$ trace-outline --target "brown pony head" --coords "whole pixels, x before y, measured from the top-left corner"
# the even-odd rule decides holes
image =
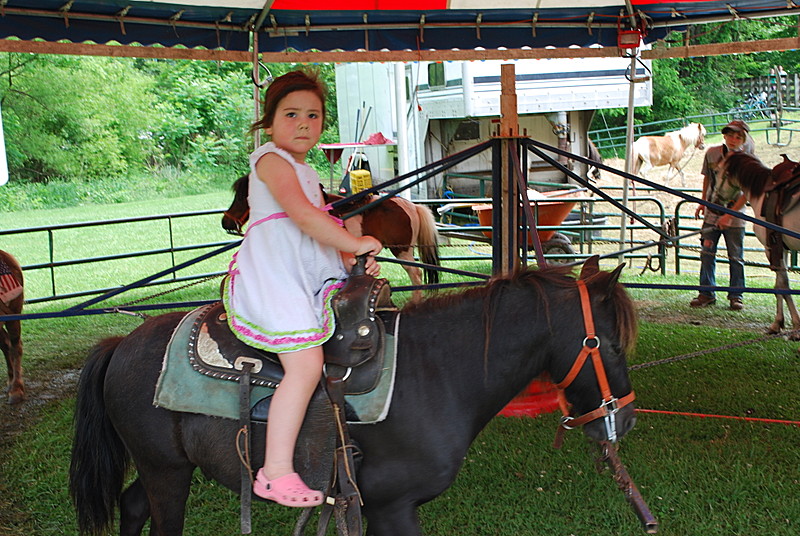
[[[745,191],[748,197],[759,197],[764,194],[765,189],[772,179],[772,170],[766,166],[756,157],[747,153],[739,152],[733,152],[728,154],[726,158],[721,161],[720,168],[720,176],[726,176],[735,184]]]
[[[241,236],[243,235],[243,227],[249,219],[250,206],[247,199],[249,183],[249,175],[243,175],[233,183],[232,188],[234,195],[234,199],[228,210],[223,215],[221,223],[224,230],[230,234]]]

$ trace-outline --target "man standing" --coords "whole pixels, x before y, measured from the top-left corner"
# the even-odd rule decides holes
[[[701,232],[701,253],[700,286],[704,287],[696,298],[690,302],[690,307],[705,307],[715,303],[716,269],[716,254],[720,237],[724,237],[728,255],[730,279],[729,286],[733,288],[728,294],[731,310],[739,311],[743,309],[743,301],[740,289],[745,287],[743,251],[744,245],[745,222],[741,219],[699,204],[695,214],[696,219],[704,214],[704,219]],[[754,155],[754,143],[749,134],[749,126],[742,120],[733,120],[721,130],[724,140],[723,144],[710,147],[706,153],[702,170],[703,180],[703,199],[736,211],[741,211],[746,203],[746,198],[740,189],[718,174],[719,165],[729,152],[743,151]]]

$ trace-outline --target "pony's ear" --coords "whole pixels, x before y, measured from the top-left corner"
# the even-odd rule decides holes
[[[599,271],[599,255],[593,255],[585,261],[580,273],[579,279],[586,280],[600,272]]]
[[[608,285],[609,287],[609,294],[616,285],[621,275],[622,271],[626,265],[626,263],[621,263],[610,273]]]
[[[604,300],[612,298],[617,284],[623,270],[626,264],[621,262],[612,272],[601,272],[599,268],[599,255],[594,255],[586,260],[581,270],[579,279],[584,281],[589,285],[593,283]],[[608,277],[596,278],[600,273]]]
[[[602,284],[599,281],[597,285],[604,284],[606,288],[599,288],[605,301],[613,298],[615,289],[622,272],[626,264],[622,263],[617,266],[614,270],[608,273],[608,276]]]

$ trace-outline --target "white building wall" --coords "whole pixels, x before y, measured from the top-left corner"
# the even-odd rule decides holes
[[[415,169],[488,139],[496,133],[500,112],[500,67],[504,61],[477,61],[434,64],[444,74],[432,88],[428,77],[430,63],[416,62],[405,65],[406,81],[394,81],[394,67],[386,64],[343,64],[336,67],[339,117],[342,142],[355,141],[355,117],[360,113],[362,122],[367,109],[372,108],[367,121],[365,136],[377,130],[394,139],[397,111],[391,103],[396,91],[406,93],[407,102],[408,148],[397,148],[406,152],[410,169]],[[594,110],[603,108],[626,107],[628,103],[629,83],[625,75],[630,63],[628,58],[514,60],[520,130],[523,135],[550,145],[559,146],[559,139],[553,131],[555,113],[564,111],[569,127],[569,150],[580,155],[588,154],[586,133]],[[564,176],[530,155],[529,181],[561,181]],[[488,173],[491,169],[491,154],[486,152],[452,169],[456,173]],[[372,169],[378,183],[393,177],[391,165],[384,160],[393,156],[389,150],[374,148],[367,153],[372,165],[373,151],[380,160],[379,170]],[[652,81],[635,85],[634,106],[652,105]],[[425,190],[419,188],[412,191],[413,197],[426,197]],[[576,163],[575,172],[585,176],[585,166]],[[431,184],[426,195],[436,195],[437,186]],[[477,124],[477,130],[468,128],[470,123]],[[459,136],[467,130],[468,136]]]
[[[397,136],[394,108],[394,73],[392,64],[349,63],[336,66],[336,90],[340,137],[340,142],[345,143],[362,142],[373,133],[379,132],[389,139],[396,140]],[[394,177],[396,173],[395,158],[395,148],[377,147],[365,147],[364,151],[369,161],[374,184],[378,184]],[[346,163],[351,152],[348,148],[342,156],[342,165]]]

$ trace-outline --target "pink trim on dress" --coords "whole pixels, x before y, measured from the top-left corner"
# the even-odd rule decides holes
[[[323,315],[325,321],[321,333],[305,337],[294,337],[290,336],[278,337],[271,337],[253,331],[245,325],[241,324],[237,319],[235,314],[231,316],[231,325],[237,332],[250,339],[272,346],[285,345],[291,343],[295,345],[304,343],[315,342],[328,336],[331,332],[331,319],[329,314]],[[332,291],[342,288],[344,281],[339,281],[326,288],[323,301],[327,303],[328,297]],[[232,283],[229,287],[229,292],[232,302],[234,295],[234,291]]]

